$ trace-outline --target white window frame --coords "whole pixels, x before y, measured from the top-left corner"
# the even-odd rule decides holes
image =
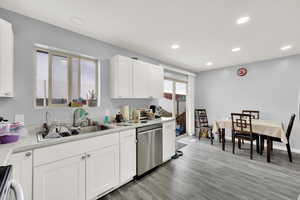
[[[81,66],[81,60],[87,60],[95,62],[96,67],[95,80],[96,80],[95,87],[95,91],[97,98],[97,104],[96,108],[100,106],[100,91],[101,87],[100,82],[100,70],[100,62],[101,64],[100,59],[99,59],[81,54],[77,53],[70,52],[62,50],[59,50],[55,48],[49,48],[39,47],[45,45],[36,45],[34,49],[34,53],[35,75],[35,80],[34,85],[35,83],[34,100],[33,98],[34,103],[34,107],[37,109],[51,108],[55,107],[58,108],[60,107],[65,108],[69,108],[68,104],[70,101],[72,97],[72,58],[77,58],[78,60],[78,94],[80,97],[81,77],[81,72],[80,74]],[[52,104],[51,100],[52,98],[52,58],[53,56],[57,56],[66,57],[68,61],[68,94],[67,103],[65,104]],[[48,105],[47,107],[46,102],[44,99],[44,105],[42,106],[36,106],[37,92],[37,54],[39,51],[43,52],[48,53],[48,71],[49,69],[48,78]]]

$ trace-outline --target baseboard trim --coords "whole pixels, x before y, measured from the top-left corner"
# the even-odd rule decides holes
[[[273,146],[274,149],[286,151],[286,149],[287,151],[286,146],[284,146],[276,145],[276,142]],[[300,154],[300,149],[292,148],[291,149],[292,153],[295,153]],[[227,137],[229,136],[225,137],[226,140],[231,140],[231,137]],[[249,143],[249,141],[245,141],[245,143]],[[266,148],[266,143],[265,146]]]

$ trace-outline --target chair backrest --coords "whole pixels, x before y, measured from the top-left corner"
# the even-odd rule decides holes
[[[297,115],[293,114],[292,114],[290,119],[288,127],[286,132],[286,136],[289,141],[289,138],[291,134],[292,128],[294,123],[295,117]]]
[[[195,116],[197,120],[198,118],[199,126],[202,127],[207,127],[209,126],[208,121],[206,110],[207,109],[195,109]]]
[[[258,119],[256,120],[260,119],[260,114],[259,116],[260,112],[256,110],[242,110],[242,113],[245,114],[250,114],[252,117],[252,119]]]
[[[250,134],[252,138],[252,115],[248,114],[238,113],[231,113],[232,127],[232,131],[235,133],[246,134]]]

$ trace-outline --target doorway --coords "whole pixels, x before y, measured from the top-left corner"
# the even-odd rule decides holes
[[[165,117],[175,117],[176,119],[176,136],[179,137],[185,135],[186,135],[186,106],[187,86],[187,82],[185,81],[167,78],[165,78],[164,83],[164,95],[163,99],[159,100],[159,104],[162,110],[162,116]]]

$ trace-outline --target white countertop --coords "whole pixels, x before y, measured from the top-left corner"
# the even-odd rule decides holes
[[[53,139],[41,142],[38,142],[37,139],[36,133],[30,133],[25,136],[21,136],[18,142],[7,144],[0,144],[0,166],[5,165],[7,165],[9,159],[11,154],[14,153],[22,152],[26,151],[30,151],[37,148],[41,148],[53,145],[69,142],[98,136],[110,134],[126,130],[132,129],[158,123],[162,123],[170,121],[175,120],[175,118],[162,118],[160,119],[148,121],[147,123],[139,123],[133,124],[129,126],[116,126],[115,124],[111,124],[108,126],[113,126],[113,128],[106,130],[95,132],[81,134],[73,136]]]

